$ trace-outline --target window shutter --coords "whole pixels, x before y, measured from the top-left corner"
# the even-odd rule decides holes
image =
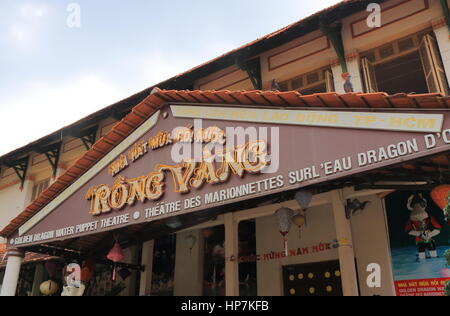
[[[334,80],[332,72],[330,70],[326,70],[325,72],[325,76],[326,90],[328,92],[334,92],[335,90]]]
[[[378,92],[377,82],[376,77],[375,71],[373,65],[368,59],[364,57],[361,61],[362,62],[363,74],[366,87],[366,92],[371,93]]]
[[[436,92],[448,95],[449,91],[448,85],[443,65],[441,60],[436,41],[433,37],[426,33],[420,45],[420,54],[423,67],[429,91],[430,92]]]

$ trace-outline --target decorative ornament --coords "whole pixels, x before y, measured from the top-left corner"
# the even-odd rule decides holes
[[[49,280],[44,282],[40,285],[40,291],[43,295],[47,296],[51,296],[55,294],[58,290],[59,286],[58,285],[55,281]]]
[[[440,208],[441,208],[447,221],[450,221],[450,185],[446,184],[438,186],[431,191],[431,197],[435,204]]]
[[[191,234],[185,237],[186,246],[189,248],[191,255],[192,250],[194,247],[197,241],[197,237]]]
[[[281,208],[277,210],[275,214],[277,218],[280,232],[283,238],[284,246],[284,250],[287,257],[288,254],[288,248],[287,241],[286,237],[290,230],[292,225],[292,221],[294,216],[294,212],[292,209],[288,208]]]
[[[112,275],[112,280],[115,281],[116,279],[116,263],[119,262],[124,259],[125,256],[122,250],[118,241],[116,241],[113,247],[110,251],[107,256],[107,259],[113,262],[114,264]]]
[[[345,212],[347,220],[350,220],[352,216],[358,215],[358,214],[362,213],[365,209],[371,202],[369,201],[361,202],[357,199],[352,199],[354,200],[348,199],[345,208]]]
[[[131,274],[131,272],[126,268],[124,268],[120,270],[119,269],[118,273],[122,279],[123,280],[125,281]]]

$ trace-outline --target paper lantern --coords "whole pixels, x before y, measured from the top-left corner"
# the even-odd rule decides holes
[[[112,275],[112,280],[115,281],[116,279],[116,267],[115,263],[120,262],[120,261],[124,259],[125,256],[121,248],[119,242],[118,244],[117,240],[113,247],[110,251],[107,256],[107,259],[113,262],[114,262],[114,265]]]
[[[194,247],[197,241],[197,240],[196,236],[195,236],[191,234],[191,235],[186,236],[185,239],[186,246],[189,248],[190,252],[192,252],[192,250]]]
[[[312,200],[313,196],[311,192],[309,191],[300,191],[295,194],[295,199],[299,205],[303,210],[306,210],[309,206]]]
[[[114,262],[119,262],[124,259],[125,256],[118,242],[116,242],[113,247],[110,251],[107,256],[107,259]]]
[[[294,216],[292,220],[293,223],[297,226],[298,226],[299,230],[299,239],[301,239],[302,233],[302,227],[306,225],[306,216],[301,214],[297,214],[299,215]],[[306,212],[302,213],[305,214]]]
[[[95,262],[91,259],[87,259],[84,264],[81,270],[81,281],[84,282],[88,283],[92,278],[95,271]]]
[[[43,282],[40,286],[40,291],[43,295],[47,296],[51,296],[55,294],[58,290],[59,287],[57,283],[51,280],[50,280]]]
[[[306,221],[305,216],[303,215],[297,215],[293,217],[292,222],[297,226],[300,228],[304,226]]]
[[[277,218],[280,232],[283,237],[284,245],[284,250],[287,256],[288,252],[287,241],[286,237],[290,230],[292,225],[292,220],[294,215],[294,211],[292,209],[288,208],[281,208],[277,210],[275,214]]]

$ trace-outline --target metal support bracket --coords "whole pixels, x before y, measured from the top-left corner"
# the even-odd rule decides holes
[[[255,58],[250,60],[244,61],[236,60],[236,64],[239,68],[247,73],[252,83],[253,87],[257,90],[261,90],[262,88],[261,66],[259,58]]]
[[[8,167],[13,168],[13,169],[20,180],[21,185],[20,186],[20,190],[22,190],[25,182],[29,163],[29,159],[30,158],[26,157],[19,160],[13,161],[12,163],[8,164]]]
[[[61,149],[61,143],[56,143],[46,147],[40,151],[40,153],[45,155],[50,164],[52,168],[53,173],[52,174],[53,177],[56,177],[57,170],[59,162]]]
[[[96,136],[98,128],[98,126],[94,126],[80,132],[76,133],[72,135],[80,139],[83,143],[86,149],[86,150],[90,150],[91,148],[94,144],[96,140]]]
[[[343,42],[342,37],[342,24],[339,22],[332,25],[327,24],[325,21],[320,21],[320,28],[323,33],[328,39],[331,43],[336,53],[340,63],[343,73],[348,73],[348,68],[345,56],[345,51]]]

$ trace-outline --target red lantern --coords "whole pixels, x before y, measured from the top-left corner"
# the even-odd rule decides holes
[[[84,264],[81,270],[81,281],[87,283],[92,279],[95,269],[95,262],[91,259],[87,259]]]
[[[124,259],[125,256],[121,248],[119,242],[118,244],[117,240],[113,247],[108,254],[106,258],[113,262],[114,262],[114,266],[112,276],[112,280],[115,281],[116,277],[116,268],[115,263],[119,262]]]
[[[209,239],[213,233],[213,230],[209,228],[206,228],[208,229],[204,229],[202,232],[202,236],[206,239]]]

